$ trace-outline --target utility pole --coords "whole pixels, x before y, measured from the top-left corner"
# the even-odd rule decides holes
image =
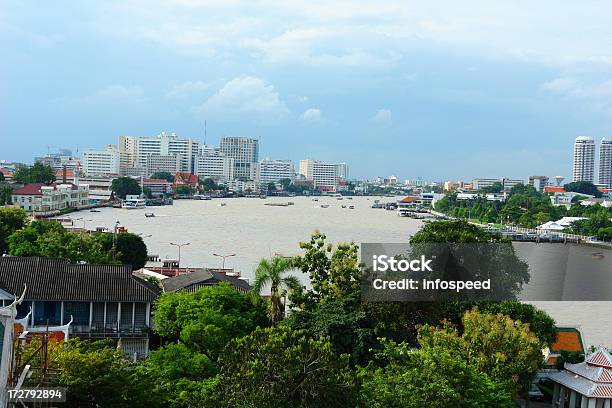
[[[226,269],[225,268],[225,262],[226,258],[236,256],[236,254],[222,255],[214,253],[213,252],[213,256],[216,256],[222,258],[222,270]]]
[[[178,267],[180,267],[181,251],[181,247],[184,246],[190,245],[190,242],[180,244],[174,243],[171,242],[170,245],[177,246],[178,248]]]

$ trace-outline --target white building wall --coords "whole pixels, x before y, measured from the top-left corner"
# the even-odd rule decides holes
[[[84,157],[83,170],[87,176],[92,176],[112,174],[120,174],[120,154],[117,146],[109,145],[103,150],[97,150],[89,149],[84,152]]]
[[[594,180],[595,156],[595,144],[592,137],[584,136],[580,136],[575,139],[573,158],[573,175],[572,182],[584,181],[593,182]]]

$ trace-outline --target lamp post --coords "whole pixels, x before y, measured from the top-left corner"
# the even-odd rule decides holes
[[[225,262],[226,258],[236,256],[236,254],[222,255],[214,253],[213,252],[213,256],[221,257],[222,259],[222,270],[226,269],[225,268]]]
[[[115,223],[113,231],[113,245],[112,250],[113,256],[113,260],[115,260],[116,254],[116,240],[117,230],[120,224],[120,221],[117,220]]]
[[[180,267],[181,251],[181,247],[184,246],[190,245],[190,242],[180,244],[174,243],[171,242],[170,245],[177,246],[178,248],[178,267]]]

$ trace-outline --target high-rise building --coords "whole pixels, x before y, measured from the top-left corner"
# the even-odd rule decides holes
[[[258,160],[259,151],[258,140],[254,138],[242,137],[222,137],[220,143],[220,152],[224,154],[226,157],[234,159],[234,177],[244,179],[254,179],[255,164]]]
[[[234,171],[235,167],[235,162],[233,158],[227,157],[221,153],[217,152],[218,153],[197,156],[195,163],[195,173],[200,179],[210,178],[218,182],[225,182],[233,180],[235,177]]]
[[[97,150],[89,149],[84,152],[84,157],[83,170],[86,176],[110,175],[114,174],[115,175],[120,173],[120,152],[116,145],[107,145],[104,150]]]
[[[179,157],[180,171],[185,172],[194,173],[195,159],[199,152],[199,143],[191,139],[184,139],[180,138],[174,133],[169,133],[163,132],[159,135],[154,137],[122,136],[119,139],[119,149],[123,156],[121,163],[122,170],[129,168],[146,168],[148,156],[155,155],[166,156],[173,155]]]
[[[304,176],[307,180],[312,180],[314,188],[327,191],[336,191],[339,181],[343,180],[348,174],[348,166],[344,163],[327,163],[317,160],[307,159],[300,161],[300,174]]]
[[[575,182],[581,181],[594,182],[595,153],[595,145],[593,137],[584,136],[580,136],[575,139],[573,158],[573,176],[572,181]]]
[[[266,185],[271,182],[277,182],[283,179],[293,179],[295,175],[295,170],[293,162],[286,160],[276,160],[266,159],[256,164],[256,175],[255,179],[258,179],[262,185]]]
[[[155,173],[162,172],[167,172],[173,175],[178,172],[180,172],[181,166],[180,155],[161,155],[153,154],[148,156],[147,157],[147,176],[150,176]]]
[[[608,188],[612,188],[612,138],[604,138],[601,140],[600,149],[599,174],[598,181],[600,185],[602,185]]]

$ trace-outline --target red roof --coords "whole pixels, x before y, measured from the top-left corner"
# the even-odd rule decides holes
[[[410,203],[415,202],[421,200],[421,198],[420,197],[412,196],[408,196],[399,201],[402,203]]]
[[[603,193],[607,193],[612,192],[612,189],[610,188],[598,188],[599,191]]]
[[[563,187],[551,186],[548,186],[544,187],[544,192],[549,193],[560,192],[558,193],[566,192],[566,191]]]
[[[58,188],[56,187],[63,184],[70,185],[72,190],[76,190],[79,188],[75,184],[69,183],[65,183],[58,182],[48,185],[44,183],[36,183],[28,184],[21,188],[14,191],[11,195],[42,195],[41,187],[53,187],[54,190]]]
[[[58,179],[59,178],[63,177],[63,169],[59,169],[55,171],[55,174]],[[73,177],[74,175],[74,174],[73,170],[67,169],[66,170],[66,176],[69,177]]]
[[[199,179],[198,181],[198,176],[194,175],[190,173],[181,172],[177,172],[175,175],[175,181],[174,185],[191,185],[195,187],[197,186]]]
[[[12,176],[13,174],[9,169],[1,168],[0,169],[0,173],[1,173],[5,176]]]
[[[143,181],[146,185],[146,183],[153,184],[170,184],[170,182],[168,180],[164,179],[144,179]]]

